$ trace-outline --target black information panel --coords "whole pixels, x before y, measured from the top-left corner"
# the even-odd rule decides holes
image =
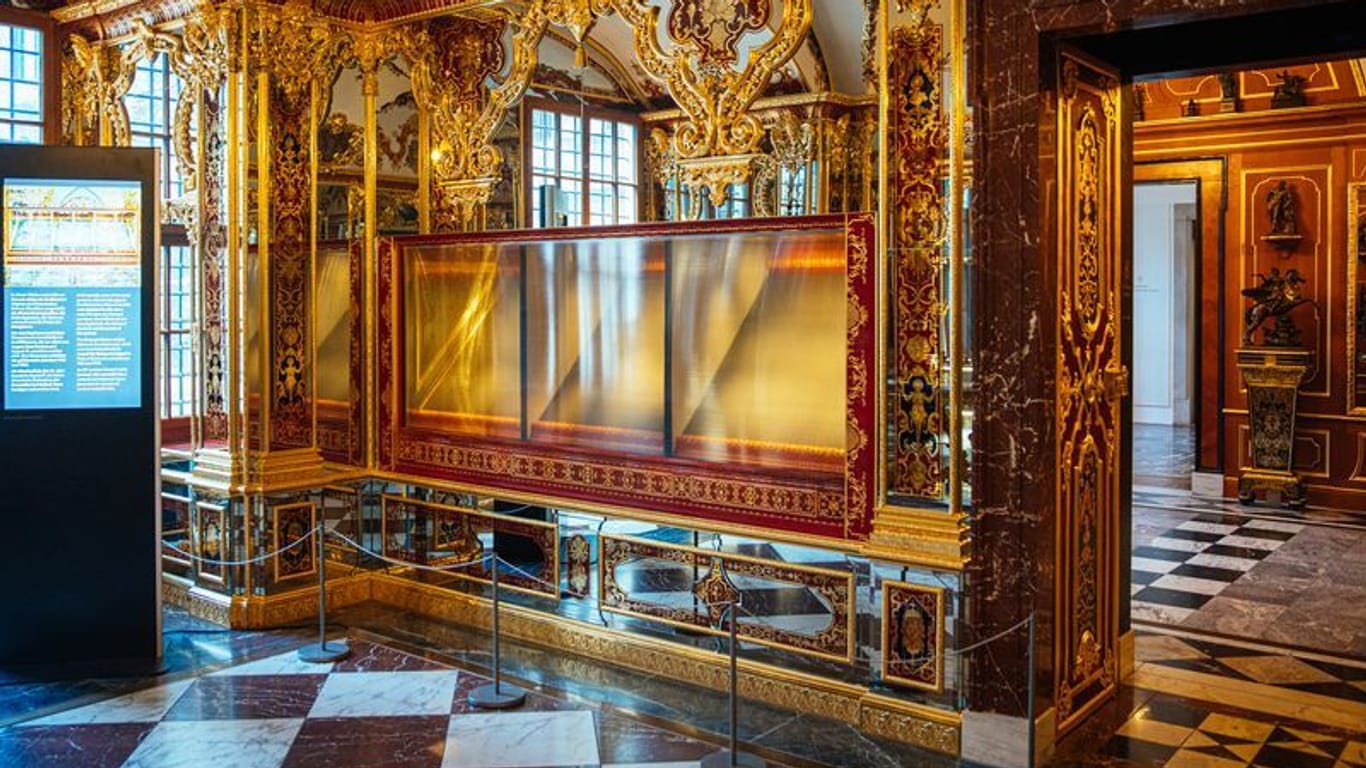
[[[153,150],[0,145],[0,461],[5,481],[0,493],[0,530],[6,532],[0,554],[0,614],[0,665],[61,664],[136,671],[156,666],[160,655],[159,453],[156,393],[156,162]]]

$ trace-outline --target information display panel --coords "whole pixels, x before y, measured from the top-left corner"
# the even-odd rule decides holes
[[[138,408],[142,406],[140,373],[143,353],[140,342],[141,248],[141,183],[134,180],[21,179],[5,178],[3,182],[3,294],[4,322],[3,364],[4,408],[11,411],[75,409]]]
[[[155,149],[0,145],[0,467],[9,483],[0,498],[0,517],[10,541],[23,543],[0,557],[0,583],[16,586],[0,594],[0,668],[50,667],[93,677],[156,672],[161,653],[160,610],[161,578],[157,347],[158,164]]]

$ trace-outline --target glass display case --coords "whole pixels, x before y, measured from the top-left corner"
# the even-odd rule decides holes
[[[862,534],[871,502],[872,402],[869,386],[873,325],[868,262],[873,232],[871,216],[838,215],[790,219],[648,225],[613,229],[532,231],[388,239],[381,244],[380,300],[381,460],[386,469],[619,505],[844,536]]]
[[[325,458],[336,463],[356,465],[364,465],[364,407],[363,314],[360,309],[364,297],[363,244],[360,239],[320,241],[317,245],[314,270],[316,382],[315,386],[318,441],[320,450]]]

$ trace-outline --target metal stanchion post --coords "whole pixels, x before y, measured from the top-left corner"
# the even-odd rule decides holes
[[[525,702],[526,692],[515,686],[503,686],[501,679],[500,641],[499,622],[499,559],[495,550],[492,554],[491,576],[493,601],[492,606],[492,647],[494,680],[492,684],[478,687],[469,694],[468,701],[474,707],[484,709],[505,709],[520,706]]]
[[[706,756],[700,763],[700,768],[723,768],[739,766],[746,768],[764,768],[766,762],[752,755],[738,750],[738,653],[736,611],[739,603],[729,603],[728,608],[729,662],[728,689],[728,706],[729,748]]]
[[[1027,674],[1028,672],[1026,709],[1027,721],[1027,733],[1028,749],[1027,764],[1028,768],[1034,768],[1036,752],[1035,693],[1035,615],[1032,611],[1028,619]]]
[[[298,658],[302,661],[312,663],[330,663],[344,658],[349,655],[349,648],[345,640],[335,641],[329,644],[326,639],[326,584],[325,565],[326,561],[324,527],[320,521],[313,534],[317,539],[317,551],[318,595],[319,599],[318,620],[319,635],[317,644],[311,643],[299,649]]]

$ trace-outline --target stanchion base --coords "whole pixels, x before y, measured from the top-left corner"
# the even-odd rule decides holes
[[[348,643],[344,640],[336,640],[320,643],[311,643],[299,649],[297,655],[300,660],[309,663],[327,663],[336,661],[346,658],[350,653]]]
[[[732,763],[732,756],[729,750],[723,750],[705,756],[699,763],[701,768],[728,768],[732,766],[741,766],[745,768],[763,768],[767,767],[767,762],[757,756],[743,752],[736,753]]]
[[[469,703],[476,708],[485,709],[506,709],[521,706],[525,702],[526,692],[520,688],[507,684],[503,684],[497,688],[492,684],[487,684],[474,689],[468,696]]]

